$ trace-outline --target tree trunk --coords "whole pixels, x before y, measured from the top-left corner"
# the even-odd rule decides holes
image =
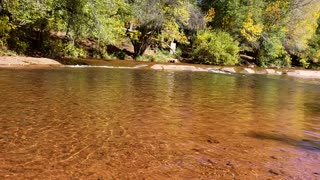
[[[131,42],[134,47],[134,59],[136,59],[138,57],[143,55],[151,43],[151,35],[149,34],[143,34],[138,40],[132,39],[131,38]]]
[[[143,55],[148,47],[149,46],[147,42],[137,42],[133,44],[134,48],[134,59],[136,59],[138,57]]]
[[[128,31],[127,34],[130,39],[132,44],[134,47],[134,59],[136,59],[138,57],[143,55],[148,47],[151,45],[153,40],[152,39],[156,33],[159,33],[160,29],[158,28],[152,27],[148,27],[148,24],[145,24],[135,30],[138,30],[141,34],[138,39],[135,39],[130,36],[131,31]]]

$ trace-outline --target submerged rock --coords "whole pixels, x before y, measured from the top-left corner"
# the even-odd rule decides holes
[[[282,72],[281,71],[277,71],[273,69],[266,69],[265,72],[266,70],[267,74],[272,75],[282,75]]]
[[[152,66],[151,65],[151,69],[160,70],[170,70],[187,71],[208,71],[206,70],[205,69],[193,66],[181,65],[163,65],[157,64]]]
[[[137,65],[133,67],[135,68],[143,68],[149,66],[145,64],[140,64],[142,65]]]
[[[244,68],[241,72],[241,73],[248,74],[256,74],[256,73],[253,69],[249,68]]]
[[[282,172],[277,170],[272,169],[271,168],[268,172],[275,175],[279,175],[283,173]]]
[[[158,70],[162,70],[163,68],[163,66],[158,64],[151,66],[151,69]]]
[[[235,68],[231,67],[225,67],[221,69],[223,71],[232,73],[236,73],[236,72]]]

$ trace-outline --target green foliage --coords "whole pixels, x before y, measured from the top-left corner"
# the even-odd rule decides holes
[[[135,59],[138,61],[147,61],[152,62],[165,63],[169,61],[167,60],[174,58],[174,56],[172,53],[171,55],[169,51],[162,50],[157,51],[156,53],[147,55],[146,54],[142,56],[139,56]]]
[[[123,51],[118,51],[120,52],[116,52],[112,54],[111,55],[111,59],[118,59],[122,60],[126,59],[127,56],[125,52]]]
[[[69,43],[68,44],[64,44],[64,48],[62,52],[63,52],[64,56],[68,58],[81,58],[86,57],[85,51],[82,49],[78,47],[74,47],[74,45]]]
[[[4,46],[6,43],[6,41],[9,36],[10,30],[11,32],[11,27],[9,23],[9,18],[7,16],[3,16],[1,17],[0,18],[0,46]]]
[[[222,65],[234,65],[238,63],[239,55],[238,57],[239,49],[239,43],[232,38],[228,33],[221,31],[214,31],[212,32],[208,31],[204,31],[199,33],[196,39],[194,44],[193,57],[197,62],[205,64]]]
[[[259,55],[258,64],[263,67],[269,67],[267,66],[278,67],[282,67],[284,66],[289,67],[291,64],[291,59],[290,57],[284,48],[280,39],[276,37],[273,37],[269,39],[262,42],[262,49],[260,50]]]
[[[86,57],[87,52],[82,48],[80,47],[76,47],[72,44],[71,43],[67,43],[61,40],[50,40],[48,46],[50,47],[47,53],[48,53],[48,56],[56,58],[82,58]]]
[[[88,0],[43,0],[39,1],[21,0],[3,0],[1,3],[0,13],[7,16],[0,16],[0,43],[4,44],[6,39],[8,38],[10,48],[20,53],[32,52],[36,54],[40,53],[44,55],[49,55],[66,57],[81,57],[86,55],[78,43],[80,39],[92,39],[100,44],[107,44],[114,43],[125,35],[124,27],[124,23],[128,20],[125,16],[128,11],[128,4],[123,0],[113,1],[115,0],[98,0],[94,1]],[[61,34],[56,36],[52,39],[52,34]],[[56,39],[63,39],[63,42]]]
[[[9,47],[17,53],[20,54],[25,54],[28,50],[28,49],[30,46],[31,45],[27,42],[21,39],[17,36],[13,37],[8,40]]]
[[[163,63],[168,62],[169,59],[174,58],[174,55],[169,52],[170,51],[160,50],[162,51],[158,51],[154,54],[156,55],[153,55],[151,60],[149,61],[156,62],[161,62]]]

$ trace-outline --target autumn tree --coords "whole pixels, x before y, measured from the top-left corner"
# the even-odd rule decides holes
[[[159,44],[161,46],[168,46],[168,44],[174,40],[176,40],[180,42],[187,43],[187,38],[182,28],[184,26],[188,26],[189,21],[190,17],[190,10],[194,8],[191,2],[180,0],[135,0],[130,3],[132,14],[132,22],[134,27],[129,34],[130,39],[134,47],[134,53],[135,57],[143,55],[146,49],[153,43]]]
[[[288,40],[287,45],[290,50],[293,53],[297,53],[307,48],[308,40],[311,39],[317,28],[317,19],[319,18],[320,8],[320,1],[312,0],[293,0],[292,6],[290,8],[291,17],[288,26]]]

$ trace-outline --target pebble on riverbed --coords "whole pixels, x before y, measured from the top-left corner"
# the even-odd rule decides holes
[[[207,142],[210,143],[218,144],[221,143],[217,140],[212,139],[208,139]]]
[[[285,173],[281,170],[278,170],[270,169],[268,172],[275,175],[280,175]]]

